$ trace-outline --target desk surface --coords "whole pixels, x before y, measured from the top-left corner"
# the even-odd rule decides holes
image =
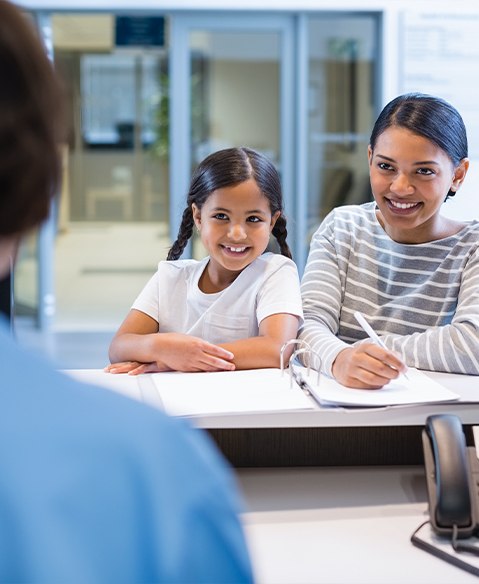
[[[464,424],[479,424],[479,403],[471,404],[466,401],[440,404],[431,404],[408,406],[398,406],[371,409],[321,408],[314,402],[314,409],[306,411],[286,411],[211,415],[191,418],[193,423],[198,427],[210,429],[261,428],[298,428],[416,426],[423,426],[428,415],[439,413],[453,413],[459,416]],[[88,383],[100,383],[114,390],[162,410],[161,400],[153,381],[149,375],[135,376],[105,374],[101,379],[97,370],[77,370],[70,372],[77,378]],[[428,372],[426,374],[467,399],[479,399],[479,377],[450,374]]]
[[[424,474],[422,467],[365,467],[361,468],[324,468],[238,469],[236,473],[245,498],[247,510],[243,519],[258,584],[349,584],[429,583],[442,584],[477,582],[476,577],[412,545],[410,538],[415,529],[427,518],[427,498]]]

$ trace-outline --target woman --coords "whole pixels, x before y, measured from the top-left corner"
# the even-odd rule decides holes
[[[348,387],[379,388],[405,371],[407,366],[446,372],[479,374],[479,221],[458,222],[441,215],[443,201],[456,193],[465,179],[469,165],[466,130],[460,114],[445,100],[422,94],[408,94],[397,97],[383,109],[372,131],[368,152],[370,179],[374,202],[334,209],[325,219],[313,237],[302,285],[302,293],[305,323],[299,335],[321,356],[323,370]],[[387,349],[369,341],[354,316],[354,311],[360,311],[379,335]]]

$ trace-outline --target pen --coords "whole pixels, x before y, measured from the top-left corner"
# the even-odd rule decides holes
[[[372,340],[381,347],[389,351],[389,350],[374,330],[369,324],[364,317],[359,311],[355,311],[354,316],[357,321],[370,338]],[[402,374],[408,379],[406,372]]]

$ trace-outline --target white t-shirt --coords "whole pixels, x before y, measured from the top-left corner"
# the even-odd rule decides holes
[[[200,261],[192,260],[160,261],[158,270],[147,284],[133,304],[132,308],[143,312],[159,323],[159,331],[163,333],[170,332],[184,333],[199,337],[214,344],[229,342],[259,335],[259,325],[263,319],[274,314],[287,313],[299,316],[301,325],[303,313],[297,268],[293,261],[283,256],[267,252],[260,256],[242,271],[230,286],[219,292],[205,295],[197,286],[200,278],[209,260],[209,256]]]

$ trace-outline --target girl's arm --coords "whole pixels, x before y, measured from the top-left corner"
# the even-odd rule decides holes
[[[233,356],[228,350],[195,337],[184,334],[172,333],[160,333],[157,321],[140,311],[132,309],[127,316],[110,344],[109,356],[112,364],[106,369],[112,373],[129,372],[136,368],[135,363],[148,364],[146,368],[141,369],[134,372],[174,370],[181,371],[205,371],[228,370],[235,369],[232,360]]]
[[[252,337],[219,345],[234,355],[233,361],[236,369],[280,368],[280,354],[282,346],[288,341],[296,338],[299,325],[299,317],[291,314],[279,313],[267,317],[262,320],[259,326],[259,333],[257,337]],[[294,349],[293,345],[285,350],[284,355],[285,363],[287,363]]]

